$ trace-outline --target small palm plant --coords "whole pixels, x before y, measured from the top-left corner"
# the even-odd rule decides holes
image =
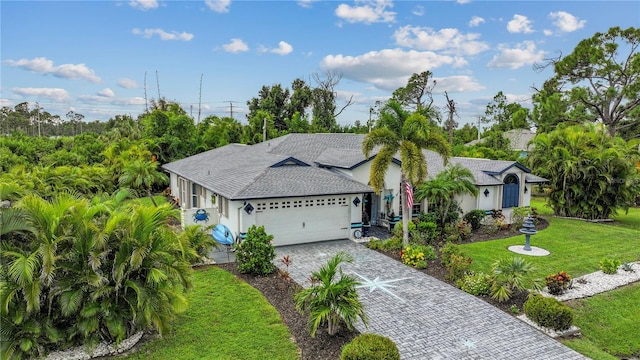
[[[519,256],[512,259],[502,259],[495,262],[492,267],[492,274],[491,297],[501,302],[510,299],[514,291],[520,291],[525,290],[530,287],[537,290],[541,289],[543,284],[538,280],[529,280],[528,278],[535,269],[532,265]]]
[[[314,280],[311,287],[299,291],[295,296],[296,307],[301,313],[309,311],[310,336],[315,337],[316,332],[320,325],[327,324],[329,335],[334,335],[337,331],[340,319],[343,319],[348,329],[352,330],[358,318],[367,326],[368,320],[364,312],[364,307],[360,300],[355,287],[360,284],[353,276],[345,275],[339,265],[344,262],[352,263],[353,259],[348,253],[339,252],[317,271],[312,273],[311,279]]]

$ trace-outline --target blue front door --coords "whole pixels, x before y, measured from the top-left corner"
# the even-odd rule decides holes
[[[519,187],[520,189],[518,178],[515,174],[510,174],[505,177],[503,187],[502,208],[518,207],[519,203]]]

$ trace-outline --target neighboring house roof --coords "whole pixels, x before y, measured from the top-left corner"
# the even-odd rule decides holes
[[[513,129],[505,132],[502,135],[504,138],[509,140],[510,144],[510,149],[513,151],[530,151],[533,147],[528,143],[535,137],[536,133],[528,129]],[[480,139],[471,141],[465,144],[465,146],[472,146],[478,144],[482,144],[484,141],[484,139]]]
[[[289,134],[284,136],[254,145],[231,144],[164,165],[163,168],[227,198],[233,200],[360,193],[372,192],[371,188],[331,169],[354,169],[369,160],[362,154],[362,145],[365,135],[357,134]],[[450,159],[450,163],[459,164],[469,169],[476,180],[476,185],[499,185],[503,183],[494,175],[500,175],[514,166],[528,173],[532,171],[515,161],[506,161],[455,157]],[[432,151],[424,150],[429,173],[432,178],[444,169],[443,161],[439,154]],[[542,182],[546,179],[527,174],[527,182]],[[394,163],[400,164],[399,156],[395,156]],[[375,149],[371,156],[376,155]]]

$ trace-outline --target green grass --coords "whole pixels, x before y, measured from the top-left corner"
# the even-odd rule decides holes
[[[290,333],[287,327],[283,324],[279,314],[262,295],[259,291],[227,272],[214,267],[194,272],[194,288],[188,295],[190,306],[186,312],[179,315],[171,334],[142,346],[140,350],[127,359],[151,359],[155,360],[198,359],[298,359],[298,348],[290,339]]]
[[[599,262],[603,257],[616,258],[623,262],[637,261],[640,255],[640,231],[627,228],[595,223],[590,223],[577,220],[562,219],[547,217],[551,224],[548,228],[540,231],[531,237],[531,245],[547,249],[552,254],[543,257],[523,256],[536,267],[535,277],[543,278],[548,275],[562,271],[566,271],[572,278],[599,270]],[[500,258],[510,258],[517,255],[506,249],[512,245],[524,245],[525,235],[510,238],[460,245],[473,260],[472,271],[490,272],[491,264]]]
[[[153,206],[153,204],[151,200],[148,196],[144,196],[133,200],[145,206]],[[158,206],[165,204],[167,201],[166,197],[159,195],[157,195],[153,197],[155,201]]]
[[[640,357],[640,283],[636,283],[629,286],[594,296],[590,298],[567,302],[574,311],[576,320],[575,324],[580,327],[583,337],[576,341],[563,341],[566,345],[594,359],[616,359],[612,355],[619,357]]]
[[[622,211],[616,216],[613,218],[616,220],[614,224],[617,225],[633,229],[640,231],[640,208],[630,208],[627,214]]]

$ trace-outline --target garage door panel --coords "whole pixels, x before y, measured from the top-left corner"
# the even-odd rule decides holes
[[[339,202],[332,198],[325,199],[305,200],[295,201],[298,206],[293,207],[293,201],[289,201],[283,207],[283,203],[267,203],[267,207],[262,205],[256,213],[256,224],[264,226],[267,233],[274,235],[274,245],[278,246],[327,240],[348,238],[350,233],[350,208],[346,202],[346,197]]]

